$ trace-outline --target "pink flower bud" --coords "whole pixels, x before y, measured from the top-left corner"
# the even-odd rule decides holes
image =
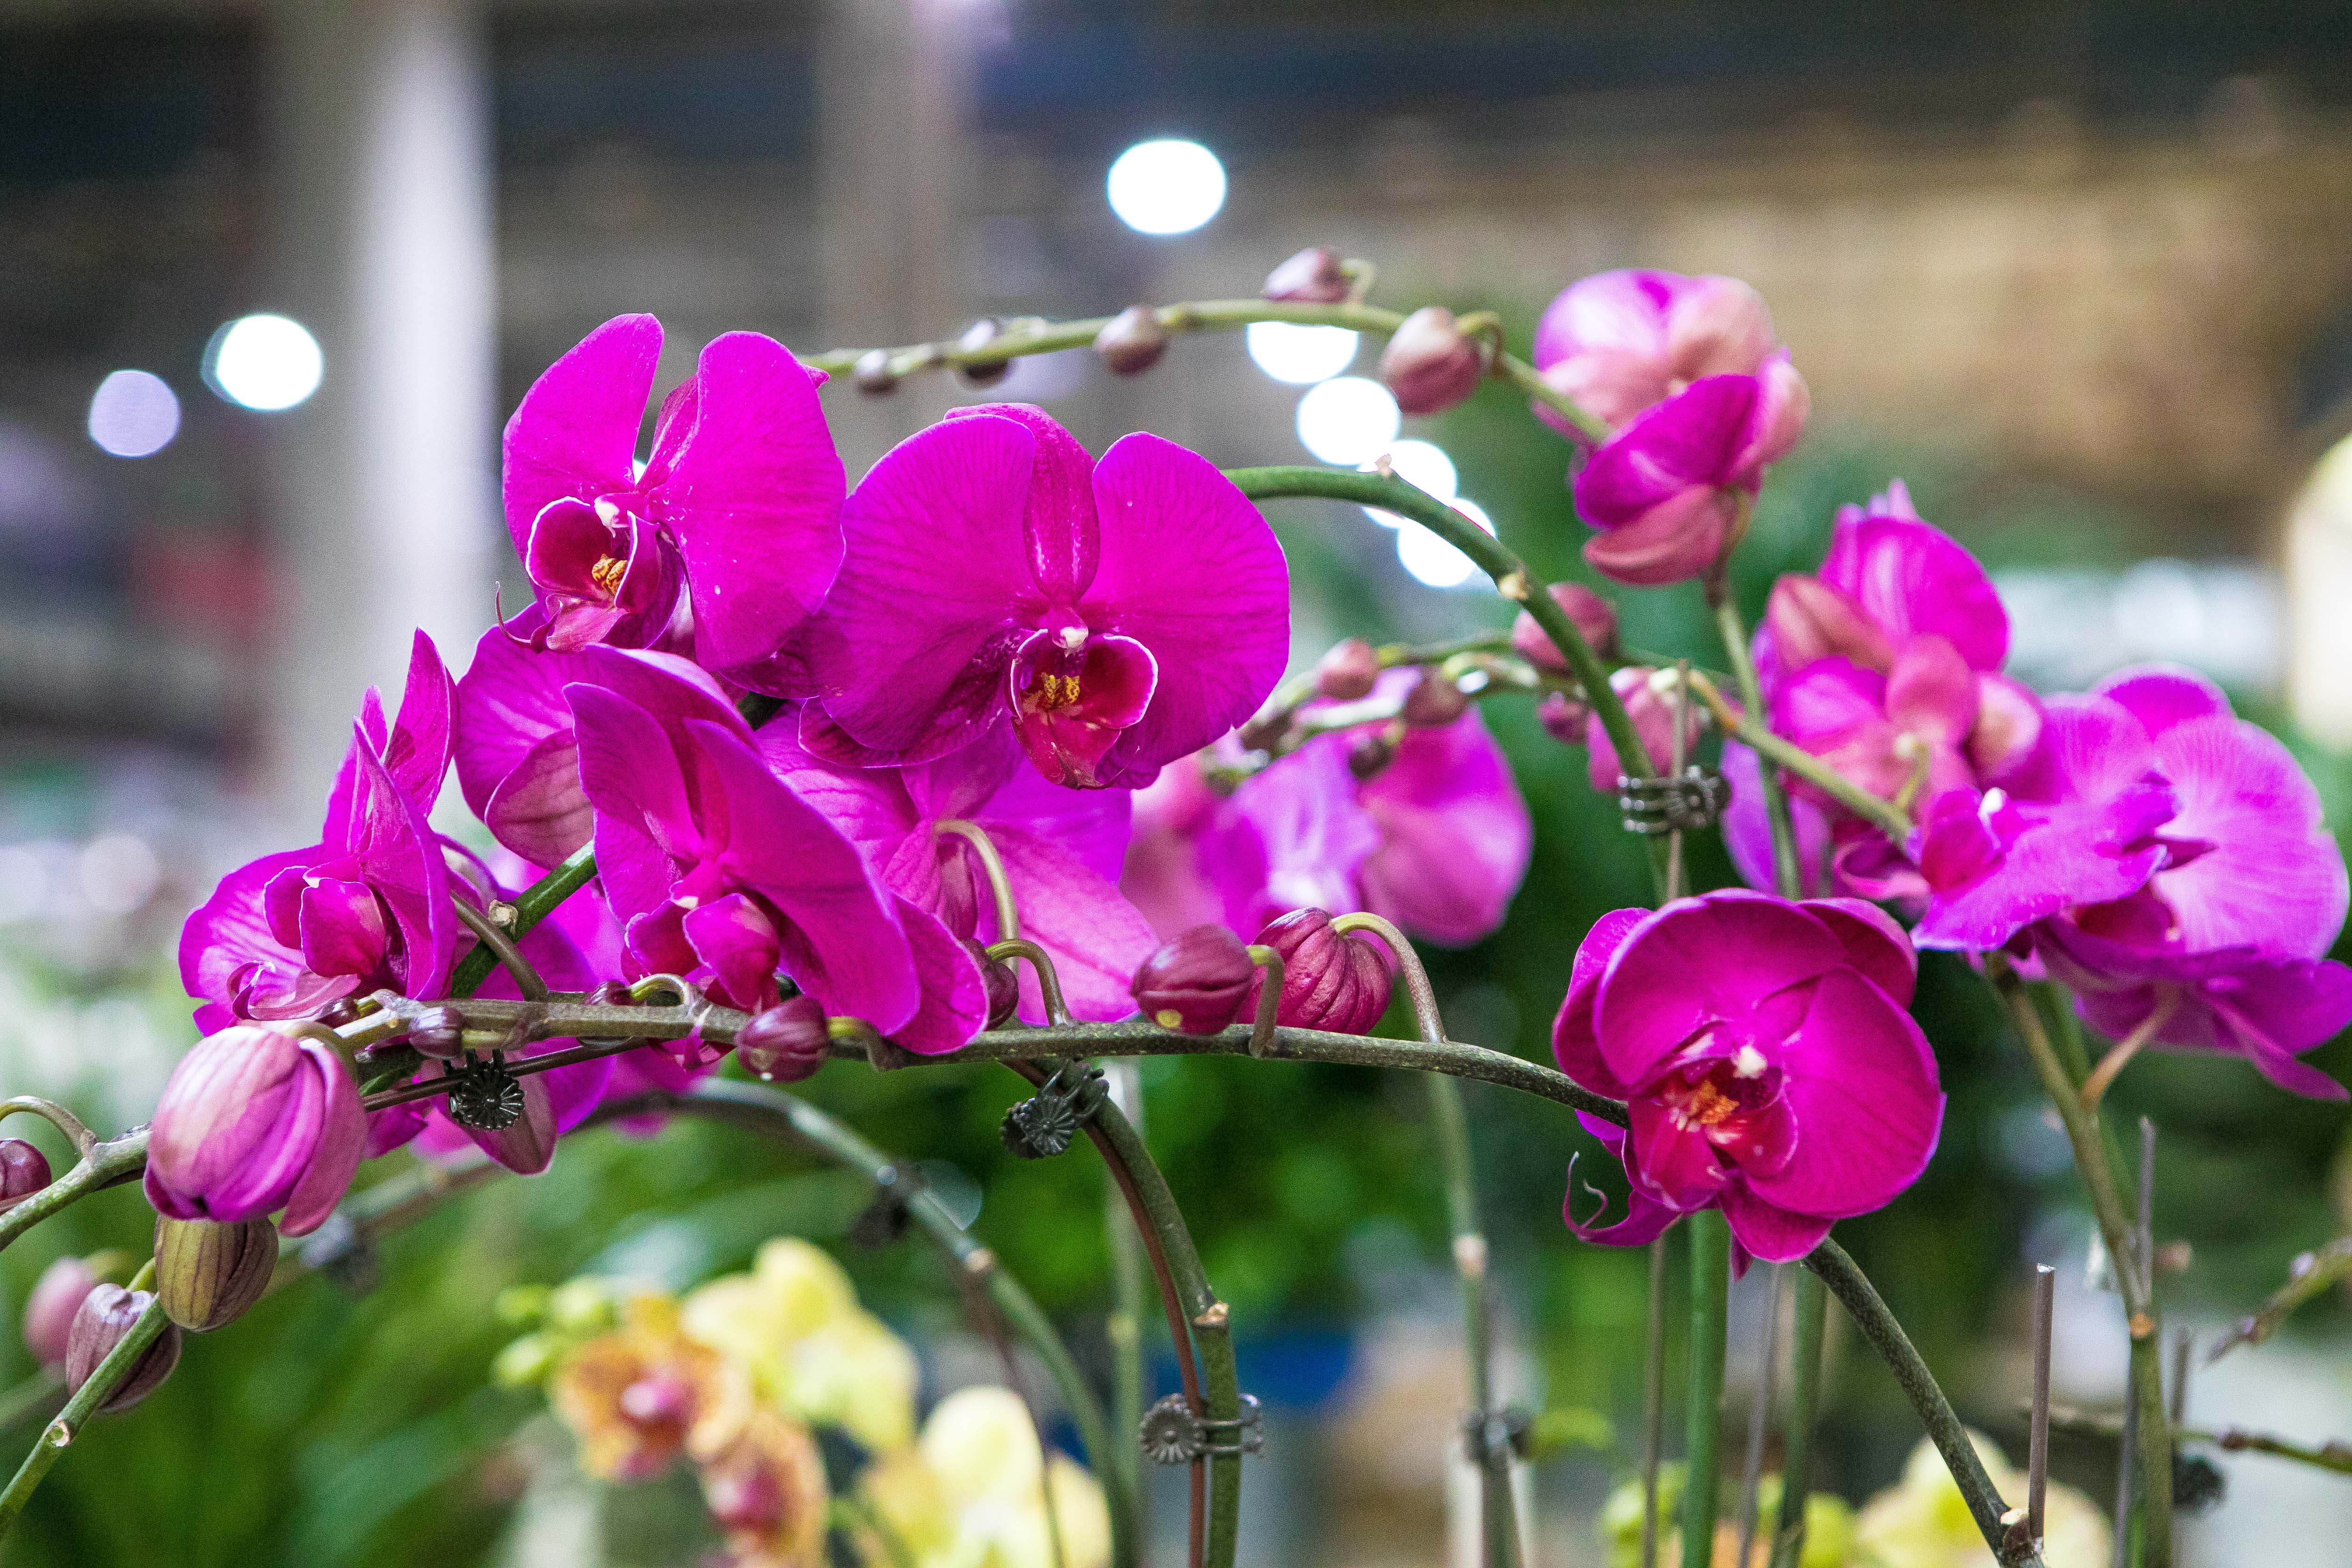
[[[1440,728],[1456,721],[1466,712],[1470,701],[1454,680],[1433,670],[1424,670],[1405,696],[1402,712],[1406,723],[1415,728]]]
[[[1169,337],[1152,307],[1139,305],[1127,308],[1105,324],[1094,340],[1092,348],[1113,374],[1136,375],[1152,367],[1163,356]]]
[[[336,1048],[320,1038],[298,1037],[261,1025],[241,1024],[208,1036],[182,1060],[166,1085],[152,1122],[143,1187],[152,1207],[169,1217],[236,1223],[284,1209],[284,1234],[303,1236],[324,1221],[351,1184],[367,1139],[367,1126],[352,1069]]]
[[[1810,574],[1787,574],[1777,581],[1768,601],[1765,620],[1780,668],[1793,674],[1822,658],[1842,656],[1861,668],[1884,673],[1893,666],[1893,649],[1885,634],[1844,593]]]
[[[1475,391],[1486,367],[1484,344],[1461,331],[1453,311],[1442,306],[1429,306],[1411,313],[1391,336],[1380,363],[1380,376],[1405,415],[1423,415],[1440,412],[1464,401]]]
[[[1298,251],[1273,270],[1267,278],[1261,293],[1269,300],[1307,303],[1339,303],[1349,298],[1349,281],[1343,269],[1339,253],[1327,247],[1316,246]]]
[[[1238,938],[1222,926],[1203,924],[1186,931],[1154,952],[1137,971],[1130,990],[1139,1011],[1161,1027],[1190,1035],[1211,1036],[1232,1025],[1241,1016],[1259,973]]]
[[[46,1157],[32,1143],[17,1139],[0,1140],[0,1208],[10,1206],[46,1188],[51,1182],[51,1171]]]
[[[797,1082],[813,1075],[829,1058],[830,1037],[824,1008],[813,998],[803,994],[757,1014],[738,1034],[736,1054],[746,1069],[763,1081]]]
[[[1357,731],[1349,740],[1347,760],[1350,775],[1360,781],[1370,781],[1386,770],[1396,757],[1397,743],[1381,729],[1366,728]]]
[[[989,347],[1003,335],[1003,326],[995,318],[985,317],[973,321],[956,341],[955,348],[959,353],[974,353]],[[1011,372],[1010,359],[960,367],[959,374],[967,384],[977,387],[990,385],[1003,379]]]
[[[989,957],[983,945],[969,937],[959,939],[982,973],[988,1005],[988,1028],[994,1029],[1003,1027],[1015,1016],[1020,998],[1018,976],[1010,963]]]
[[[1353,701],[1370,696],[1381,671],[1377,652],[1368,641],[1360,637],[1348,639],[1334,646],[1322,658],[1317,668],[1317,686],[1319,695],[1336,701]]]
[[[1276,1019],[1282,1025],[1361,1035],[1387,1011],[1391,984],[1388,961],[1374,941],[1331,930],[1332,915],[1318,908],[1292,911],[1269,923],[1257,936],[1257,944],[1274,947],[1285,959],[1285,974]]]
[[[69,1331],[65,1376],[68,1391],[79,1391],[154,1300],[152,1294],[102,1283],[90,1290],[80,1305]],[[100,1407],[101,1413],[118,1413],[131,1408],[161,1385],[177,1364],[182,1346],[181,1330],[167,1321],[161,1334],[111,1395]]]
[[[1538,706],[1536,719],[1550,738],[1564,744],[1583,744],[1592,714],[1589,705],[1562,692],[1553,692],[1547,695]]]
[[[1589,645],[1605,659],[1613,656],[1616,649],[1618,630],[1617,616],[1611,602],[1579,584],[1560,583],[1550,585],[1549,594]],[[1555,673],[1567,673],[1570,668],[1564,657],[1530,614],[1521,610],[1512,629],[1513,647],[1531,664]]]
[[[58,1259],[44,1272],[26,1300],[21,1325],[26,1348],[40,1366],[61,1366],[67,1362],[71,1327],[84,1299],[100,1283],[99,1276],[83,1258],[68,1257]]]

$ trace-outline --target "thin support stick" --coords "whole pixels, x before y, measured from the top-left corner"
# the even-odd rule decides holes
[[[1789,1407],[1784,1429],[1782,1486],[1772,1557],[1772,1568],[1797,1568],[1805,1543],[1807,1502],[1810,1492],[1816,1407],[1822,1378],[1828,1292],[1821,1278],[1809,1268],[1799,1268],[1793,1279],[1791,1313],[1794,1330]]]
[[[1777,1360],[1783,1266],[1772,1265],[1768,1289],[1767,1321],[1750,1414],[1740,1508],[1741,1531],[1737,1563],[1740,1568],[1748,1568],[1759,1525],[1763,1452],[1773,1396],[1774,1373]]]
[[[1685,1415],[1686,1468],[1681,1514],[1681,1537],[1685,1562],[1710,1561],[1719,1508],[1720,1408],[1726,1351],[1726,1312],[1730,1239],[1727,1222],[1719,1210],[1706,1208],[1691,1215],[1682,1224],[1690,1237],[1692,1291]]]
[[[2054,1310],[2055,1268],[2047,1265],[2037,1265],[2033,1284],[2032,1396],[2029,1445],[2027,1519],[2030,1538],[2038,1545],[2045,1534],[2045,1508],[2049,1458],[2050,1391]]]
[[[1665,1348],[1664,1323],[1668,1240],[1663,1235],[1651,1243],[1644,1371],[1644,1418],[1642,1480],[1641,1568],[1655,1568],[1659,1536],[1658,1498],[1664,1420]]]

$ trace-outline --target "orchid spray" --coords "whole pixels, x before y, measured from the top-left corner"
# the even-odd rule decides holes
[[[907,1561],[1139,1562],[1138,1452],[1192,1471],[1191,1564],[1230,1568],[1256,1406],[1241,1391],[1233,1328],[1169,1184],[1091,1059],[1213,1052],[1422,1071],[1462,1287],[1483,1563],[1525,1560],[1511,1485],[1517,1428],[1494,1393],[1494,1303],[1460,1078],[1558,1105],[1566,1231],[1607,1246],[1688,1235],[1693,1282],[1687,1449],[1676,1495],[1684,1561],[1717,1540],[1726,1274],[1800,1266],[1784,1479],[1759,1478],[1767,1399],[1752,1422],[1742,1540],[1772,1494],[1771,1561],[1802,1562],[1825,1300],[1833,1293],[1896,1374],[1972,1529],[2004,1565],[2034,1560],[2040,1516],[2007,1496],[1910,1342],[1832,1233],[1839,1222],[1903,1203],[1937,1150],[1945,1073],[1910,1009],[1922,949],[1960,952],[2000,993],[2074,1145],[2132,1326],[2129,1509],[2142,1563],[2168,1568],[2175,1438],[2154,1361],[2158,1316],[2147,1228],[2129,1215],[2096,1118],[2103,1091],[2145,1049],[2221,1054],[2294,1094],[2346,1097],[2306,1054],[2352,1021],[2352,973],[2326,956],[2346,920],[2346,870],[2294,758],[2189,672],[2132,670],[2083,695],[2037,694],[2006,671],[2010,623],[1990,577],[1901,486],[1839,515],[1822,566],[1777,584],[1751,637],[1726,573],[1771,465],[1801,438],[1809,393],[1756,291],[1728,278],[1612,271],[1562,291],[1522,360],[1491,315],[1371,304],[1371,267],[1316,247],[1277,268],[1263,300],[1136,307],[1097,321],[988,323],[945,342],[801,356],[754,332],[719,335],[659,404],[649,457],[636,456],[663,337],[649,316],[605,322],[534,383],[506,429],[503,500],[532,601],[485,630],[461,679],[420,634],[397,711],[366,695],[314,843],[234,870],[187,919],[181,968],[205,1037],[175,1070],[150,1127],[104,1140],[47,1100],[10,1100],[73,1139],[77,1164],[12,1163],[0,1245],[91,1192],[136,1177],[168,1226],[158,1291],[125,1290],[78,1263],[44,1285],[26,1326],[74,1384],[61,1431],[161,1382],[181,1351],[169,1304],[215,1330],[250,1300],[267,1233],[377,1229],[456,1191],[471,1147],[529,1174],[589,1128],[709,1117],[816,1151],[873,1185],[866,1238],[919,1235],[954,1263],[983,1333],[1049,1371],[1094,1471],[1049,1454],[1017,1392],[953,1395],[916,1429],[912,1359],[805,1243],[773,1242],[754,1269],[677,1296],[576,1281],[594,1300],[509,1348],[501,1375],[544,1385],[595,1475],[625,1481],[690,1466],[734,1564]],[[1726,682],[1699,650],[1628,657],[1612,602],[1587,584],[1549,584],[1462,512],[1384,471],[1233,469],[1144,432],[1092,453],[1053,417],[1015,403],[958,409],[847,485],[821,405],[831,377],[875,393],[941,367],[985,380],[1016,356],[1091,343],[1116,373],[1146,371],[1174,336],[1258,321],[1338,326],[1389,337],[1381,372],[1416,412],[1507,381],[1552,430],[1592,572],[1622,587],[1698,582],[1717,613]],[[824,1063],[1003,1062],[1029,1083],[1003,1132],[1024,1158],[1090,1143],[1145,1243],[1173,1338],[1180,1392],[1144,1411],[1139,1357],[1121,1361],[1118,1431],[1049,1318],[903,1166],[774,1081],[810,1082]],[[1481,710],[1519,702],[1650,847],[1660,906],[1606,914],[1553,963],[1555,1068],[1451,1037],[1414,942],[1473,950],[1512,920],[1540,820]],[[1288,565],[1260,504],[1295,496],[1371,504],[1430,529],[1486,573],[1518,624],[1431,644],[1347,642],[1294,670]],[[1663,1376],[1654,1362],[1638,1533],[1652,1559],[1670,1537],[1657,1500]],[[1685,837],[1719,825],[1747,888],[1685,889]],[[488,839],[444,836],[432,820],[451,770]],[[812,1434],[847,1432],[866,1462],[840,1496]],[[405,1145],[421,1163],[345,1204],[367,1161]],[[58,1436],[0,1495],[3,1531],[58,1456]],[[1605,1156],[1568,1175],[1576,1139]],[[2113,1042],[2094,1066],[2079,1026]]]

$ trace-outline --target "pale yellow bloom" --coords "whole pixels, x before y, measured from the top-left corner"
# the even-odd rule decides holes
[[[874,1466],[861,1481],[859,1495],[914,1568],[1105,1568],[1110,1553],[1110,1520],[1101,1488],[1085,1468],[1060,1455],[1045,1462],[1026,1410],[1018,1397],[1003,1388],[973,1387],[951,1394],[933,1411],[914,1450]],[[895,1558],[869,1533],[859,1543],[869,1568],[889,1568]]]
[[[1924,1439],[1908,1458],[1901,1482],[1868,1501],[1861,1513],[1857,1537],[1866,1563],[1874,1561],[1885,1568],[1995,1568],[1997,1559],[1975,1524],[1965,1500],[1932,1443]],[[2099,1510],[2078,1490],[2052,1482],[2046,1497],[2043,1561],[2047,1568],[2104,1568],[2112,1559],[2112,1534]],[[1971,1431],[1970,1439],[2000,1494],[2022,1503],[2026,1481],[1989,1438]]]

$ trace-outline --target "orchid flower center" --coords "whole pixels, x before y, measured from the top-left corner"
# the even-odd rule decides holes
[[[1752,1044],[1743,1046],[1730,1057],[1705,1060],[1671,1071],[1659,1089],[1660,1097],[1683,1127],[1707,1134],[1715,1142],[1731,1142],[1739,1137],[1745,1121],[1771,1104],[1780,1095],[1782,1076]]]
[[[594,562],[589,572],[590,582],[607,596],[616,595],[627,563],[621,556],[606,553]]]
[[[1007,700],[1024,747],[1034,767],[1050,781],[1074,787],[1096,787],[1096,766],[1122,732],[1141,719],[1157,684],[1157,664],[1148,648],[1129,637],[1097,632],[1072,616],[1061,624],[1033,631],[1021,644],[1008,669]]]

